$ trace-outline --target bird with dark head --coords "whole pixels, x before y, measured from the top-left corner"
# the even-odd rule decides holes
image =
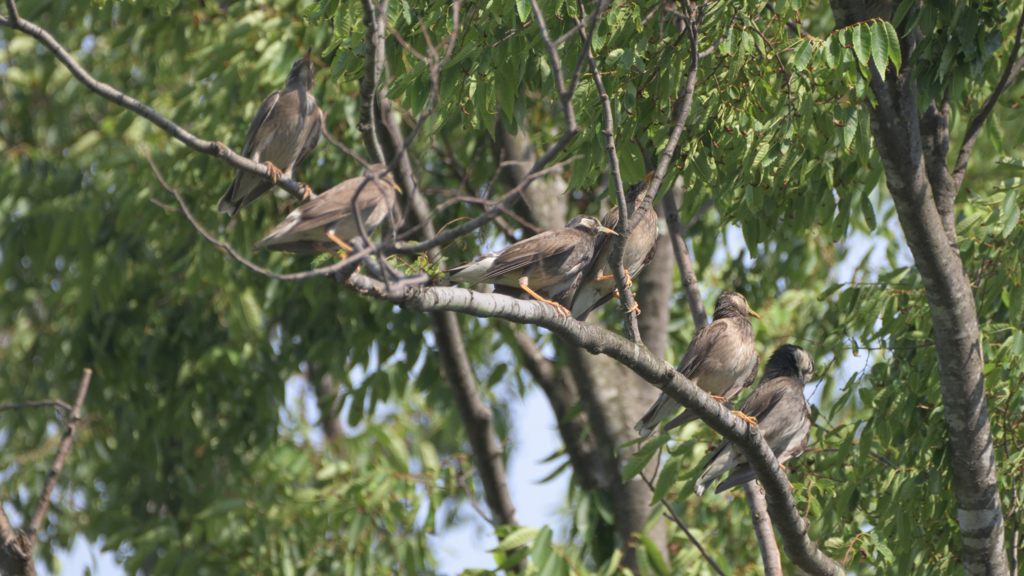
[[[628,214],[631,219],[637,208],[646,204],[646,211],[642,219],[630,231],[624,248],[622,262],[626,276],[627,288],[655,255],[658,238],[658,221],[656,212],[651,205],[656,191],[648,190],[654,172],[651,172],[643,179],[631,185],[625,193]],[[609,261],[614,243],[607,237],[600,237],[595,248],[596,254],[587,270],[583,274],[581,284],[572,297],[570,308],[573,317],[581,321],[586,319],[590,312],[604,304],[611,299],[616,289],[616,285]],[[619,210],[614,208],[607,212],[602,220],[602,225],[610,229],[616,229],[619,219]]]
[[[761,318],[750,307],[746,299],[739,293],[728,291],[721,293],[716,303],[712,322],[697,331],[676,370],[720,402],[726,402],[754,381],[761,360],[754,346],[755,340],[750,317]],[[660,421],[676,412],[681,405],[663,393],[633,428],[645,439],[657,426]],[[667,425],[666,429],[694,420],[697,416],[689,415],[688,410]]]
[[[253,246],[254,251],[263,248],[273,251],[282,251],[301,254],[333,251],[340,248],[350,253],[352,249],[346,242],[360,235],[359,220],[368,234],[383,222],[394,208],[399,187],[384,164],[373,164],[368,167],[364,176],[343,181],[292,211],[281,223]]]
[[[450,283],[487,283],[520,289],[537,300],[553,306],[560,314],[568,316],[570,312],[556,301],[565,297],[578,286],[584,272],[594,255],[595,243],[599,234],[615,234],[614,230],[605,227],[594,217],[587,215],[577,215],[563,228],[547,231],[515,243],[498,252],[489,253],[475,261],[449,269],[446,281]]]
[[[810,408],[803,395],[803,387],[811,381],[814,371],[813,359],[805,350],[797,346],[787,344],[776,349],[767,363],[759,385],[742,403],[740,410],[757,420],[757,427],[772,450],[781,466],[787,461],[801,454],[807,445],[811,427]],[[723,440],[696,483],[695,491],[700,497],[714,481],[730,470],[735,471],[715,488],[717,493],[753,480],[755,475],[749,464],[729,440]]]
[[[233,217],[240,208],[251,203],[273,188],[279,177],[291,178],[292,172],[320,142],[323,114],[311,92],[315,72],[311,59],[311,50],[307,50],[306,55],[293,64],[284,89],[273,93],[264,100],[250,126],[241,154],[255,162],[266,164],[271,173],[271,181],[266,181],[263,177],[240,169],[218,205],[218,210]],[[305,197],[311,196],[312,192],[307,187]]]

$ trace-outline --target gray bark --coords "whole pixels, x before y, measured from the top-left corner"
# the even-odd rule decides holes
[[[938,362],[938,370],[951,456],[951,464],[963,552],[962,560],[966,574],[1009,575],[1004,538],[1004,526],[982,369],[984,364],[974,296],[956,245],[954,200],[959,187],[948,172],[945,159],[949,149],[949,106],[932,103],[922,116],[918,108],[915,69],[909,56],[915,46],[915,34],[902,35],[903,68],[883,81],[874,67],[869,80],[878,104],[870,109],[872,134],[884,167],[888,186],[904,234],[927,293]],[[837,26],[846,26],[862,20],[864,6],[855,0],[831,0]]]

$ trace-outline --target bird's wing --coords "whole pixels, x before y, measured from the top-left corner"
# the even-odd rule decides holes
[[[581,286],[574,294],[569,306],[572,311],[573,318],[583,321],[589,313],[610,299],[611,292],[605,294],[591,286],[592,281],[600,274],[605,272],[603,269],[606,265],[611,250],[610,235],[601,234],[596,238],[593,251],[594,256],[589,263],[580,278]],[[616,209],[611,209],[602,220],[602,225],[614,230],[618,220],[618,214]]]
[[[698,330],[686,351],[678,366],[677,371],[688,377],[695,373],[707,356],[707,351],[712,348],[719,339],[726,335],[730,328],[730,323],[723,319],[714,321],[708,325]]]
[[[756,478],[756,474],[752,469],[749,464],[744,462],[736,466],[732,474],[726,479],[719,483],[714,493],[718,494],[730,488],[744,484]]]
[[[343,183],[344,188],[332,194],[330,190],[321,195],[322,201],[313,200],[301,206],[302,214],[301,222],[296,226],[296,231],[303,231],[320,227],[349,216],[353,214],[352,203],[359,185],[359,180],[351,183]],[[366,183],[356,199],[355,206],[361,216],[365,218],[385,196],[379,187],[371,180]]]
[[[278,102],[281,96],[281,91],[276,91],[270,95],[263,101],[256,114],[249,128],[242,151],[242,156],[249,157],[255,136]]]
[[[312,119],[312,125],[294,166],[299,166],[312,150],[316,147],[320,140],[324,120],[324,116],[322,110],[314,104],[315,112]]]
[[[571,233],[576,231],[569,229],[559,229],[559,230],[544,232],[528,239],[516,243],[502,250],[489,270],[479,281],[485,282],[526,267],[549,257],[573,250],[579,242],[579,235]]]

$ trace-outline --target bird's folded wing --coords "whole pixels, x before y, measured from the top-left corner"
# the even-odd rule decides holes
[[[762,382],[744,401],[739,410],[748,416],[758,419],[758,427],[764,437],[770,437],[778,428],[778,424],[782,423],[784,419],[767,418],[769,414],[773,412],[786,397],[790,383],[788,378],[777,378],[766,382]]]
[[[279,100],[281,95],[281,91],[276,91],[267,97],[260,106],[255,117],[250,125],[241,154],[249,158],[255,136],[264,122],[269,116]]]
[[[714,493],[718,494],[730,488],[744,484],[756,478],[756,475],[748,463],[743,463],[736,466],[732,474],[726,479],[719,483]]]
[[[573,250],[579,242],[579,237],[575,234],[568,233],[569,229],[562,229],[555,231],[545,232],[512,245],[502,251],[486,274],[479,281],[486,282],[523,268],[549,257]]]
[[[695,335],[678,366],[677,371],[688,377],[697,372],[701,364],[707,357],[707,351],[732,330],[732,324],[725,320],[717,320],[699,330]]]
[[[323,123],[323,112],[319,107],[315,107],[316,112],[311,119],[313,123],[311,127],[306,140],[303,145],[299,155],[295,163],[296,166],[300,165],[312,150],[316,147],[320,140]]]
[[[299,232],[324,226],[353,214],[352,200],[355,196],[355,190],[360,183],[356,182],[332,197],[323,194],[316,200],[308,202],[298,208],[301,214],[300,222],[295,226],[294,231]],[[367,183],[359,193],[356,199],[356,207],[361,217],[366,218],[374,209],[382,199],[382,195],[378,187],[372,181]]]

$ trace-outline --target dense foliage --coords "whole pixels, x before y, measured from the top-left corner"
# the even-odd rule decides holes
[[[82,367],[96,371],[81,430],[57,493],[40,554],[47,562],[79,532],[119,551],[130,574],[155,557],[154,574],[430,573],[434,566],[426,536],[458,518],[438,511],[477,492],[466,436],[441,370],[428,317],[344,290],[325,278],[288,284],[251,273],[197,236],[145,162],[146,150],[207,227],[244,251],[296,202],[282,194],[259,201],[228,222],[214,207],[235,172],[220,160],[191,151],[139,117],[90,93],[30,37],[0,27],[0,399],[4,403],[72,396]],[[956,574],[960,542],[927,298],[905,249],[868,124],[868,62],[892,73],[911,57],[920,65],[920,106],[948,94],[957,136],[1002,74],[1021,2],[900,1],[891,16],[836,30],[827,2],[723,0],[707,5],[700,31],[701,60],[689,124],[661,191],[685,184],[681,211],[686,222],[709,197],[714,205],[689,231],[695,268],[708,304],[722,288],[740,289],[764,318],[755,325],[761,355],[788,341],[805,347],[815,356],[821,383],[813,389],[815,426],[807,454],[790,464],[790,478],[813,539],[856,574]],[[145,102],[198,136],[241,149],[245,129],[264,95],[281,86],[291,64],[310,45],[319,66],[315,91],[333,136],[360,151],[358,96],[367,49],[361,3],[341,0],[240,2],[21,2],[21,15],[51,31],[95,77]],[[440,100],[410,149],[416,176],[431,207],[458,194],[496,199],[505,191],[493,142],[497,119],[540,151],[554,143],[564,126],[551,63],[527,0],[464,3],[457,31],[448,1],[390,2],[385,89],[409,125],[428,103],[430,71],[413,56],[457,38],[439,79]],[[974,287],[984,338],[986,384],[1008,532],[1020,528],[1024,463],[1024,286],[1024,228],[1018,226],[1024,173],[1015,87],[989,120],[957,203],[961,254]],[[644,154],[662,150],[689,66],[690,47],[674,2],[613,2],[594,32],[593,46],[612,104],[623,181],[645,175]],[[733,493],[696,499],[691,489],[715,436],[695,423],[670,439],[656,437],[636,459],[663,458],[655,496],[665,496],[713,557],[737,574],[756,572],[760,562],[744,499]],[[614,573],[622,554],[611,550],[605,527],[615,522],[600,492],[572,489],[572,534],[557,534],[547,527],[497,528],[496,564],[530,558],[526,566],[543,573]],[[30,514],[60,428],[52,412],[34,409],[4,412],[0,421],[0,498],[8,511]],[[569,212],[602,213],[611,198],[599,95],[585,64],[573,102],[581,130],[558,159]],[[460,316],[465,345],[502,439],[523,422],[506,422],[501,414],[534,383],[515,357],[517,326]],[[344,436],[311,442],[305,415],[284,413],[285,382],[300,376],[315,384],[328,373],[338,390],[319,404],[325,418],[345,418]],[[639,564],[644,573],[713,573],[687,538],[673,527],[667,559],[646,539]],[[324,141],[296,175],[318,192],[361,171],[358,163]],[[666,361],[675,364],[692,335],[692,322],[676,276]],[[444,248],[447,261],[457,263],[510,240],[491,225]],[[582,8],[571,0],[540,2],[552,38],[571,30]],[[274,271],[308,270],[311,258],[273,254],[254,257]],[[480,205],[460,201],[434,215],[435,227],[481,213]],[[900,54],[897,31],[915,27],[925,38],[916,54]],[[584,44],[573,36],[559,50],[569,80]],[[592,320],[619,331],[621,315],[610,305]],[[850,248],[866,245],[876,254],[851,261]],[[529,329],[544,347],[551,335]]]

